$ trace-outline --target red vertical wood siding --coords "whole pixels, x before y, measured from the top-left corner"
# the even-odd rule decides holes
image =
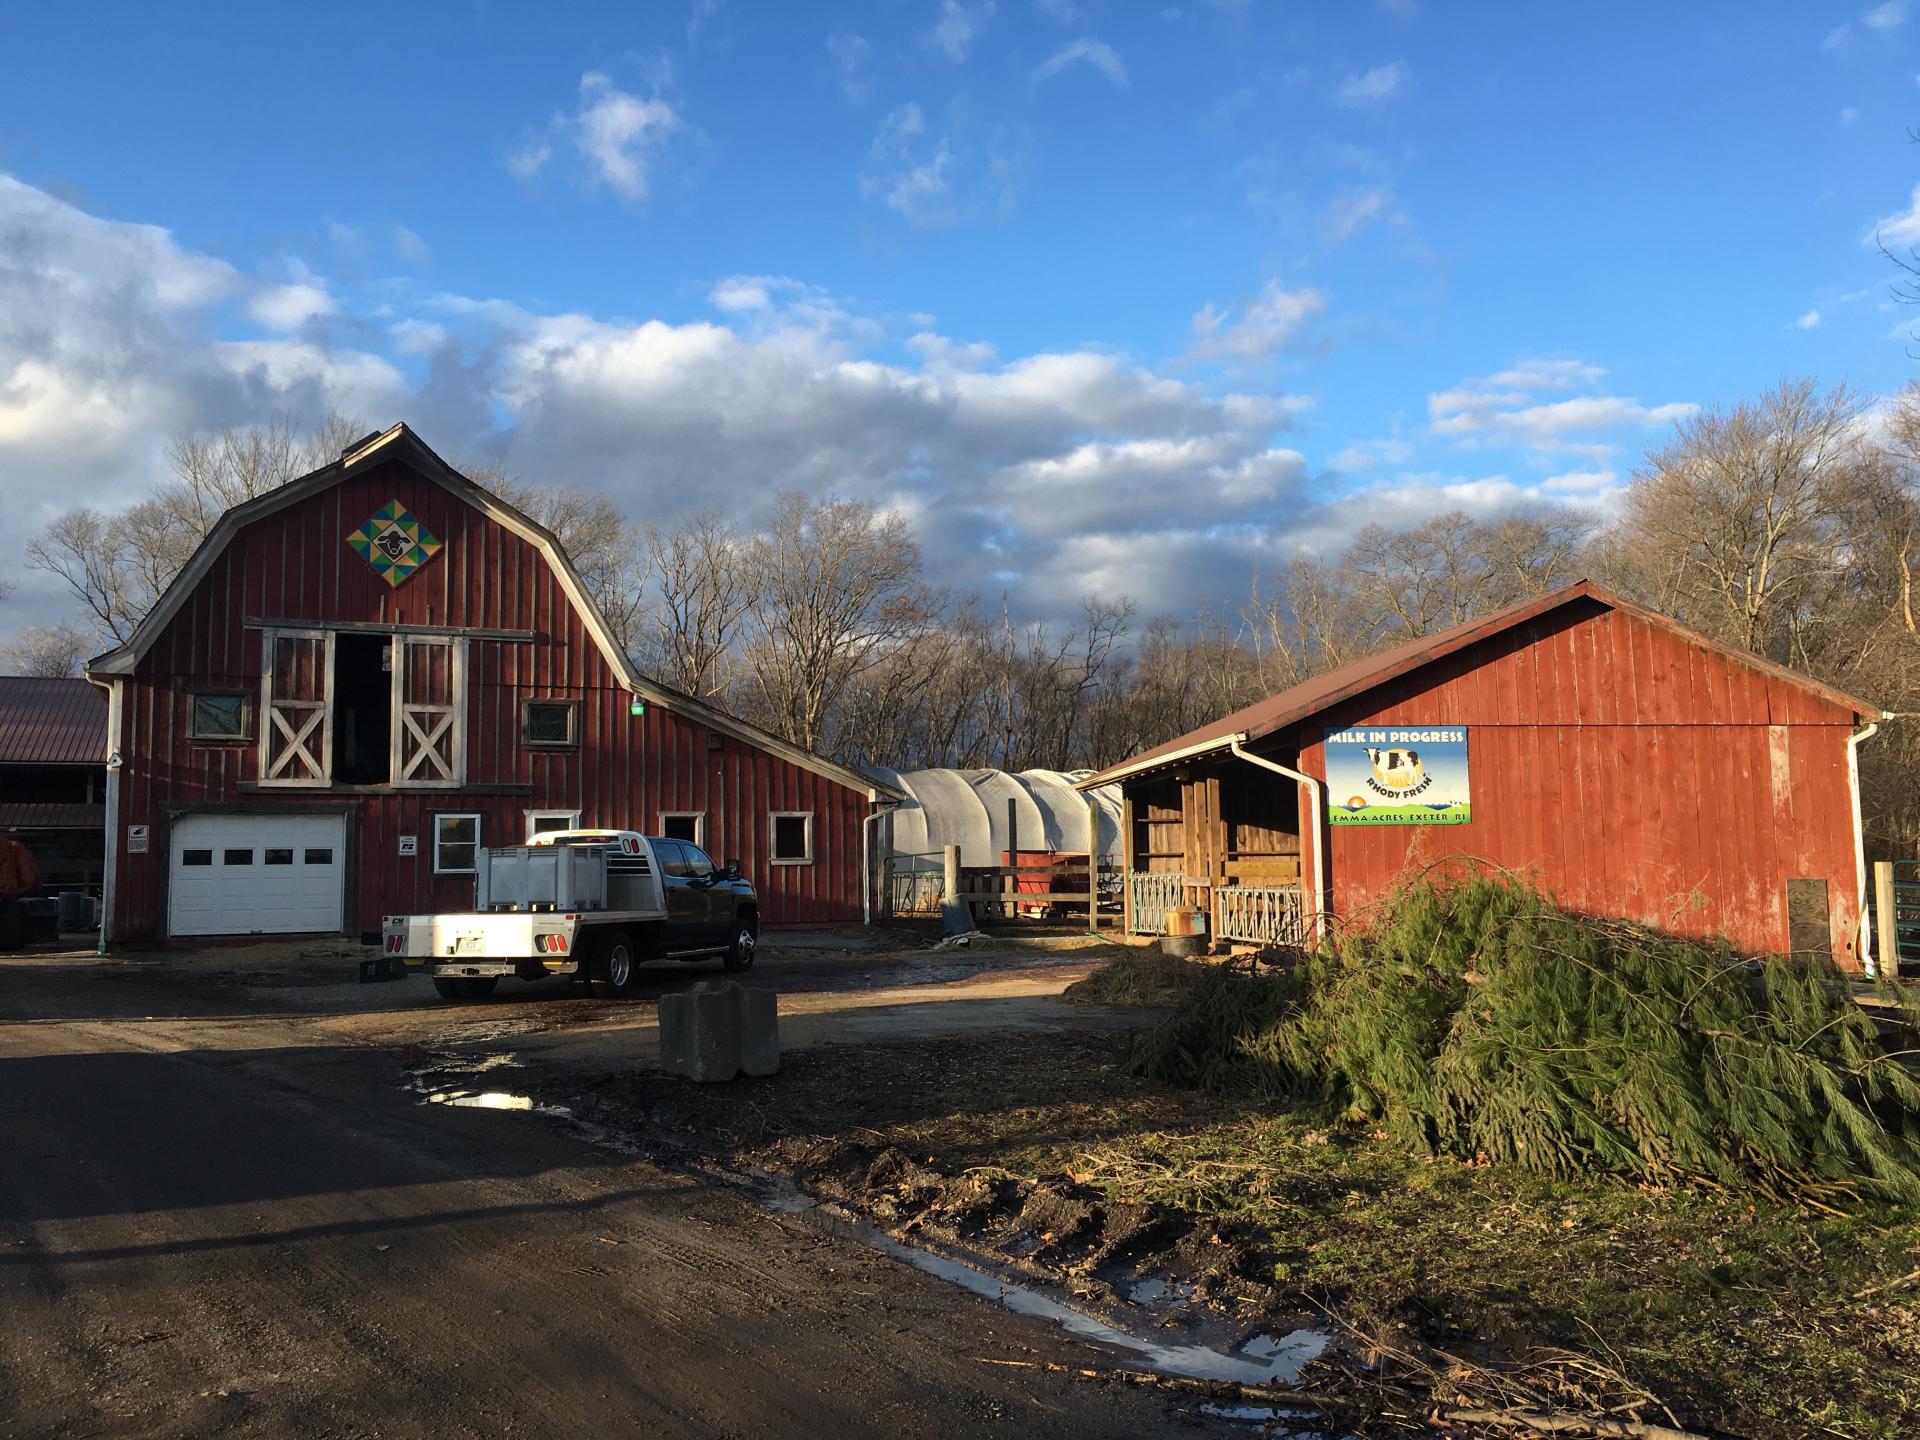
[[[166,929],[167,824],[173,815],[216,807],[254,811],[346,810],[349,829],[348,930],[373,929],[383,914],[469,906],[473,899],[471,878],[432,874],[432,816],[479,812],[485,844],[515,843],[525,836],[524,810],[581,810],[583,823],[655,831],[662,811],[705,811],[707,848],[719,859],[738,858],[759,889],[764,921],[774,924],[837,922],[861,915],[860,828],[870,807],[866,794],[728,735],[710,750],[708,726],[649,701],[644,717],[630,716],[630,699],[540,548],[397,460],[355,476],[239,530],[125,683],[121,823],[152,827],[149,853],[129,856],[121,830],[115,935],[129,942],[161,939]],[[262,633],[249,619],[303,624],[364,623],[532,631],[532,641],[468,638],[465,784],[507,793],[408,790],[366,795],[252,785],[257,779]],[[345,544],[348,533],[396,498],[442,542],[444,550],[393,589]],[[202,745],[188,740],[190,692],[203,689],[244,691],[255,698],[254,739],[245,745]],[[580,745],[568,751],[528,750],[520,744],[519,702],[527,697],[580,700]],[[800,867],[770,864],[770,808],[814,812],[814,862]],[[398,856],[401,835],[419,836],[418,856]]]
[[[1789,944],[1784,882],[1793,877],[1827,881],[1833,956],[1852,969],[1858,912],[1856,850],[1846,745],[1855,725],[1852,711],[1629,614],[1585,603],[1567,607],[1441,659],[1324,712],[1301,737],[1301,770],[1325,777],[1323,730],[1359,726],[1468,726],[1473,819],[1464,826],[1327,828],[1333,910],[1347,921],[1362,918],[1408,869],[1451,856],[1473,856],[1525,873],[1573,909],[1631,919],[1690,936],[1722,935],[1747,952],[1783,952]]]

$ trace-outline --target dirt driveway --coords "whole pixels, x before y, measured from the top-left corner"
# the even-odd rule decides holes
[[[1039,1320],[1011,1314],[877,1254],[761,1208],[727,1187],[590,1144],[542,1118],[424,1104],[407,1083],[426,1055],[511,1044],[521,1064],[587,1072],[647,1064],[654,1044],[652,1001],[597,1002],[557,983],[508,990],[492,1003],[449,1007],[419,981],[360,986],[347,981],[358,947],[280,945],[102,962],[84,954],[0,959],[0,1420],[0,1435],[410,1435],[636,1433],[711,1435],[1161,1434],[1217,1423],[1167,1398],[1058,1373],[1111,1360]],[[752,982],[781,989],[788,1045],[1021,1024],[1036,1029],[1118,1023],[1049,999],[1095,955],[1049,947],[968,954],[775,936]],[[650,978],[653,993],[703,977],[689,966]]]

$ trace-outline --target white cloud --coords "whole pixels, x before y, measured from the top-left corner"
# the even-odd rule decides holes
[[[1052,77],[1071,65],[1084,63],[1103,73],[1116,87],[1125,88],[1129,82],[1125,66],[1115,51],[1104,42],[1089,38],[1083,38],[1070,42],[1033,70],[1031,78],[1035,84]]]
[[[871,43],[860,35],[844,32],[836,32],[828,36],[826,47],[833,62],[838,84],[846,98],[855,105],[864,105],[870,97],[872,88],[866,72],[872,56]]]
[[[1816,307],[1806,310],[1794,323],[1796,328],[1803,330],[1809,330],[1819,327],[1823,319],[1821,310]]]
[[[1355,442],[1336,453],[1329,462],[1330,468],[1341,473],[1352,474],[1366,472],[1388,466],[1405,465],[1412,460],[1415,452],[1412,443],[1398,439],[1380,439]]]
[[[993,0],[983,0],[970,6],[961,0],[940,0],[939,15],[930,37],[932,43],[952,61],[958,64],[966,59],[979,30],[994,13]]]
[[[414,265],[424,265],[430,257],[430,247],[414,230],[404,225],[395,225],[393,229],[392,244],[395,253],[401,260]]]
[[[1618,476],[1612,469],[1573,471],[1554,475],[1541,482],[1542,490],[1574,494],[1587,494],[1612,490],[1618,486]]]
[[[1573,359],[1529,359],[1494,375],[1467,380],[1454,389],[1429,394],[1428,409],[1431,432],[1467,443],[1514,443],[1542,453],[1604,453],[1607,448],[1583,437],[1624,428],[1646,428],[1672,424],[1697,412],[1697,404],[1675,403],[1647,406],[1632,398],[1594,392],[1551,401],[1540,398],[1538,391],[1577,388],[1593,390],[1604,380],[1605,370]]]
[[[264,328],[285,332],[297,330],[311,320],[333,314],[338,305],[323,281],[305,274],[301,266],[303,277],[285,285],[269,287],[256,292],[247,302],[248,315]]]
[[[1350,109],[1382,103],[1393,98],[1403,90],[1410,77],[1409,67],[1403,62],[1393,62],[1347,77],[1334,91],[1335,102]]]
[[[666,140],[685,126],[672,104],[656,95],[648,99],[619,88],[606,73],[588,70],[580,79],[580,104],[573,113],[556,114],[542,133],[532,136],[506,156],[506,169],[518,180],[527,184],[544,172],[555,157],[555,142],[568,141],[583,163],[586,184],[608,188],[630,203],[644,202],[650,191],[652,171]]]
[[[858,181],[862,194],[879,199],[915,226],[939,228],[984,215],[1010,212],[1022,177],[1022,152],[1009,147],[1006,131],[983,131],[964,106],[955,106],[947,124],[937,132],[917,102],[907,102],[883,118]]]
[[[1391,200],[1387,192],[1379,187],[1345,191],[1335,197],[1319,215],[1318,222],[1322,244],[1329,249],[1336,248],[1392,214]]]
[[[1822,49],[1830,53],[1839,53],[1850,49],[1858,31],[1862,29],[1880,34],[1888,33],[1904,24],[1908,14],[1908,7],[1904,0],[1887,0],[1862,12],[1856,20],[1843,23],[1830,30],[1822,42]]]
[[[1848,106],[1841,109],[1838,115],[1839,123],[1843,125],[1851,125],[1858,117],[1859,112],[1857,107]]]
[[[582,107],[576,118],[576,145],[593,166],[599,180],[630,201],[644,200],[648,192],[648,172],[652,154],[665,139],[681,126],[673,107],[661,99],[644,99],[618,89],[604,73],[588,72],[581,80]]]
[[[1863,238],[1863,243],[1872,246],[1885,245],[1889,247],[1908,246],[1920,246],[1920,185],[1915,185],[1907,211],[1884,217],[1871,227]]]
[[[1192,327],[1198,339],[1186,357],[1195,362],[1224,362],[1256,366],[1271,363],[1306,323],[1323,315],[1328,307],[1323,292],[1310,288],[1288,292],[1277,279],[1268,282],[1261,294],[1245,306],[1237,319],[1209,303],[1193,317]]]

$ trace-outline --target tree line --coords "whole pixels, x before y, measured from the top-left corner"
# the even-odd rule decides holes
[[[1070,620],[1043,622],[1015,614],[1006,599],[933,587],[903,518],[865,501],[781,493],[764,525],[749,529],[718,513],[635,524],[603,493],[537,486],[485,465],[465,472],[555,532],[635,663],[666,685],[750,719],[788,740],[852,764],[1071,769],[1105,766],[1313,675],[1587,576],[1705,632],[1900,712],[1920,712],[1920,638],[1912,586],[1920,531],[1920,385],[1875,409],[1849,388],[1799,380],[1687,419],[1648,453],[1610,514],[1542,507],[1479,520],[1457,512],[1407,527],[1367,526],[1335,560],[1303,556],[1255,581],[1241,604],[1188,617],[1141,616],[1126,596],[1087,596]],[[223,510],[294,478],[337,454],[363,428],[336,417],[304,436],[285,423],[174,442],[169,476],[147,500],[115,514],[75,509],[27,542],[27,564],[60,578],[76,603],[78,622],[17,632],[0,658],[24,673],[72,673],[89,652],[123,641]],[[1871,847],[1876,854],[1920,854],[1920,803],[1910,779],[1920,761],[1920,725],[1900,719],[1860,750]]]

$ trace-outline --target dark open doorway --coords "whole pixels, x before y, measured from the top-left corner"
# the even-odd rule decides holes
[[[392,700],[392,642],[389,636],[340,633],[335,638],[335,654],[332,774],[336,784],[387,784],[391,777]]]

